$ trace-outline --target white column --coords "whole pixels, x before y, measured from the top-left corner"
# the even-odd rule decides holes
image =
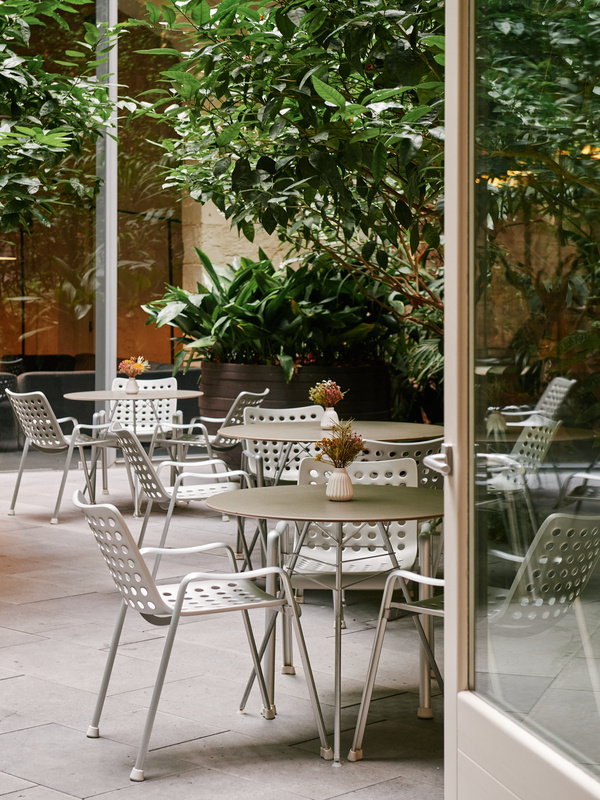
[[[95,319],[96,389],[109,389],[116,372],[117,346],[117,207],[118,200],[117,183],[117,142],[111,137],[117,134],[118,64],[118,50],[116,42],[108,56],[108,61],[97,68],[97,79],[109,85],[109,96],[114,108],[107,131],[112,135],[105,135],[97,142],[97,174],[103,182],[96,203],[96,296]],[[118,23],[118,0],[96,0],[96,25],[110,28]]]

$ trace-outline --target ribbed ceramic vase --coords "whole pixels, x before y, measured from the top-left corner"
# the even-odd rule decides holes
[[[125,386],[125,392],[128,394],[139,394],[139,386],[137,381],[134,377],[129,377],[127,382]]]
[[[334,468],[328,480],[326,488],[326,495],[329,500],[341,502],[342,501],[348,501],[352,499],[354,494],[353,485],[350,477],[345,468]]]
[[[339,418],[337,413],[333,407],[325,408],[323,416],[320,423],[320,427],[323,429],[331,429],[339,423]]]

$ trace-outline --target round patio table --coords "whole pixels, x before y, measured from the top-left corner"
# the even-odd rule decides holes
[[[277,468],[274,479],[275,484],[279,483],[287,465],[299,457],[298,451],[290,458],[294,445],[309,445],[332,435],[332,430],[321,428],[319,420],[309,420],[305,421],[289,421],[283,422],[271,421],[222,427],[219,432],[223,435],[232,438],[260,442],[283,443],[277,458]],[[365,440],[394,442],[415,441],[441,437],[444,431],[442,426],[415,423],[380,421],[352,421],[352,429]],[[306,446],[306,456],[311,454]]]
[[[333,522],[332,535],[336,549],[335,599],[334,610],[335,644],[334,685],[334,763],[340,764],[341,704],[341,605],[343,522],[377,523],[390,555],[390,569],[398,566],[384,523],[396,520],[416,519],[421,520],[443,516],[443,492],[437,489],[382,485],[355,485],[353,500],[345,502],[334,502],[326,498],[326,485],[280,485],[276,486],[247,489],[221,494],[207,500],[207,507],[224,514],[265,519],[310,522]]]
[[[308,443],[316,441],[331,435],[331,430],[321,428],[319,421],[281,422],[273,421],[222,427],[219,432],[226,436],[238,439],[263,440],[277,442]],[[351,422],[353,430],[363,438],[369,440],[398,442],[403,441],[412,441],[439,437],[444,434],[443,426],[415,423],[379,421],[355,421]]]

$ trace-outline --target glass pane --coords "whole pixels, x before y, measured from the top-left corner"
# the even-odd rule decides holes
[[[600,773],[600,682],[598,670],[600,653],[600,468],[597,436],[600,416],[599,221],[600,1],[518,3],[514,0],[476,0],[475,156],[474,361],[474,491],[476,603],[474,689],[592,772]]]

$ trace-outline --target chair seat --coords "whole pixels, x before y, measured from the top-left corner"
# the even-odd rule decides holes
[[[249,580],[232,580],[224,581],[216,579],[210,579],[190,582],[186,590],[181,615],[185,616],[228,611],[237,611],[251,608],[258,605],[263,608],[281,606],[285,604],[285,600],[274,597],[261,590],[256,584]],[[180,584],[160,584],[157,588],[162,599],[169,607],[174,608]]]
[[[240,488],[239,484],[232,482],[222,482],[224,483],[205,484],[179,485],[177,492],[177,501],[194,500],[202,500],[226,492],[234,491]],[[166,493],[172,498],[174,487],[164,487]]]

